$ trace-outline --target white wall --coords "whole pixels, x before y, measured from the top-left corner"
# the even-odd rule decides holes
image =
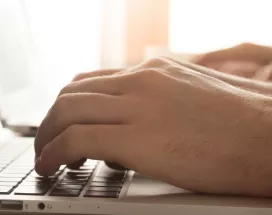
[[[243,42],[252,42],[269,45],[272,45],[271,13],[272,2],[268,0],[170,0],[170,47],[172,51],[181,52],[203,52],[226,47]]]
[[[0,84],[0,88],[3,93],[11,92],[15,89],[14,86],[18,89],[22,88],[30,83],[29,74],[31,59],[29,59],[30,53],[30,47],[28,33],[28,29],[26,24],[26,20],[24,14],[22,2],[19,0],[0,0]]]
[[[5,92],[15,90],[30,84],[34,85],[37,87],[48,89],[54,88],[59,89],[69,82],[77,73],[89,71],[100,68],[100,44],[101,22],[101,0],[4,0],[0,0],[0,83]]]

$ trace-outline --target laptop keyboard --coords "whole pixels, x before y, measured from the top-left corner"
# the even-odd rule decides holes
[[[33,163],[34,153],[33,144],[8,144],[0,149],[0,195],[22,195],[51,196],[74,197],[91,197],[114,198],[118,197],[122,188],[127,172],[125,171],[118,171],[110,169],[104,166],[99,170],[97,170],[99,161],[89,160],[77,170],[71,170],[63,166],[52,176],[46,178],[38,175],[33,168]]]

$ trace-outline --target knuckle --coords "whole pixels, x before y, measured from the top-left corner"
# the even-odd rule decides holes
[[[167,60],[165,58],[161,57],[155,57],[153,58],[152,58],[146,61],[145,64],[147,67],[156,67],[165,65],[167,62]]]
[[[52,108],[52,112],[53,116],[57,120],[64,117],[66,112],[68,112],[70,100],[71,96],[67,94],[62,94],[64,95],[59,96],[54,104]]]
[[[74,81],[78,81],[85,78],[86,77],[86,73],[79,73],[71,80]]]
[[[69,83],[69,84],[62,88],[59,94],[59,96],[69,93],[73,90],[70,89],[73,89],[74,85],[74,83]]]
[[[60,111],[63,111],[63,109],[68,107],[68,104],[70,99],[70,95],[64,94],[65,95],[60,95],[62,96],[58,97],[55,103],[55,108]]]
[[[158,77],[159,75],[160,77],[161,71],[160,73],[159,69],[149,68],[147,69],[143,69],[136,72],[135,75],[138,79],[138,80],[142,81],[143,80],[150,80]]]
[[[63,147],[64,153],[72,153],[70,152],[74,151],[75,145],[76,144],[79,142],[79,139],[77,138],[81,137],[78,135],[79,131],[77,125],[70,125],[63,133],[61,139],[65,145],[64,149]]]

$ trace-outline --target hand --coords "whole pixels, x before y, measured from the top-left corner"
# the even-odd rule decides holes
[[[89,78],[71,83],[62,90],[57,100],[40,126],[35,142],[35,148],[37,159],[35,169],[40,175],[50,175],[57,171],[60,165],[72,163],[83,158],[88,158],[108,161],[117,163],[143,174],[149,175],[186,189],[200,192],[257,195],[268,195],[271,190],[270,159],[271,155],[270,150],[263,148],[271,133],[267,122],[260,117],[264,98],[236,88],[224,82],[179,65],[171,61],[161,58],[151,60],[130,69],[120,71],[112,75]],[[266,167],[258,168],[265,163]]]
[[[201,55],[196,56],[192,61],[194,63],[226,73],[232,74],[243,77],[250,78],[257,80],[266,81],[272,81],[272,74],[271,65],[268,70],[267,66],[272,60],[272,48],[248,43],[245,43],[240,45],[230,48],[212,52]]]

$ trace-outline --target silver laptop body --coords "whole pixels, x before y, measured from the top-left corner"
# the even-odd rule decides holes
[[[243,197],[223,196],[217,196],[191,193],[187,191],[136,173],[132,171],[118,171],[110,169],[102,161],[88,160],[79,170],[69,170],[64,166],[53,176],[45,179],[36,174],[33,168],[34,151],[33,146],[34,138],[16,136],[11,132],[0,127],[0,214],[89,214],[126,215],[175,214],[240,214],[272,214],[272,200],[268,198],[267,199]]]

